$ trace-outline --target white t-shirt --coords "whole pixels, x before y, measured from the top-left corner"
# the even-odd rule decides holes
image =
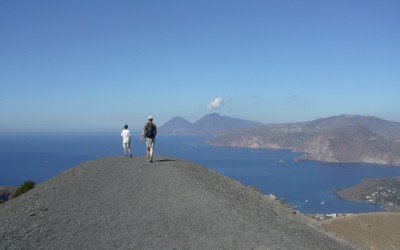
[[[130,131],[128,129],[124,129],[121,134],[123,142],[124,143],[129,143],[131,136]]]

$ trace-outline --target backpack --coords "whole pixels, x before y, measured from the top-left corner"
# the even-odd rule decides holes
[[[146,126],[145,132],[144,134],[146,138],[154,138],[155,136],[155,127],[152,123],[148,123]]]

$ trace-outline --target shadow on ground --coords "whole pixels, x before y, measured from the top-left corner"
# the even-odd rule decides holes
[[[161,160],[156,160],[156,162],[168,162],[172,161],[172,162],[177,160],[171,159],[159,159]]]

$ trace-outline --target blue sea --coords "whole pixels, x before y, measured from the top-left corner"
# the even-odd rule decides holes
[[[335,164],[303,161],[298,163],[292,163],[296,154],[287,150],[252,149],[221,147],[213,147],[203,143],[204,138],[160,136],[157,139],[155,151],[156,155],[178,158],[199,164],[246,185],[253,186],[265,194],[271,193],[302,212],[307,214],[322,213],[359,213],[380,211],[380,206],[341,200],[332,194],[333,189],[347,187],[357,184],[364,178],[382,178],[400,176],[400,168],[386,167],[369,164]],[[123,153],[119,131],[103,133],[95,132],[53,133],[0,133],[0,186],[15,186],[20,185],[27,180],[32,180],[38,183],[45,181],[68,169],[86,161],[93,160],[101,157],[122,156]],[[134,135],[133,140],[133,154],[137,156],[145,156],[145,146],[139,141],[139,135]]]

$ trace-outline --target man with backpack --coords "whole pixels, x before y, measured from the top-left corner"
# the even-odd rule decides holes
[[[143,129],[141,137],[141,141],[143,142],[143,138],[146,138],[147,158],[150,161],[148,162],[153,162],[153,158],[154,148],[155,139],[157,132],[157,128],[155,124],[153,122],[153,117],[151,116],[148,117],[148,121],[145,125]]]

